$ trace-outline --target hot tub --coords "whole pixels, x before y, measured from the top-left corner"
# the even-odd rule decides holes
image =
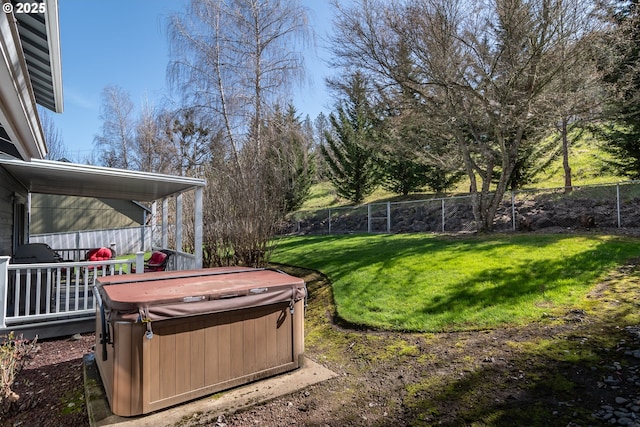
[[[113,413],[122,416],[132,416],[148,413],[226,389],[295,369],[302,364],[304,349],[304,307],[307,289],[303,280],[275,270],[242,268],[215,268],[186,271],[176,271],[101,277],[96,282],[97,309],[96,322],[96,363]]]

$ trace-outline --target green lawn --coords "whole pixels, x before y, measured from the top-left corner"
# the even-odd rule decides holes
[[[432,331],[475,330],[508,324],[519,325],[550,316],[561,316],[572,308],[594,309],[584,297],[606,273],[630,258],[640,256],[640,243],[638,239],[608,236],[542,235],[494,235],[479,237],[446,237],[421,234],[401,235],[356,235],[288,237],[279,239],[271,261],[315,269],[324,273],[332,280],[334,296],[339,316],[346,321],[375,328],[412,331]]]

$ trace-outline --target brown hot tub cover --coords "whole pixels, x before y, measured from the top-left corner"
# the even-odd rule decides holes
[[[291,310],[296,302],[306,297],[306,288],[303,280],[276,270],[231,267],[194,270],[101,277],[97,279],[96,290],[105,321],[109,322],[118,321],[142,322],[147,324],[147,330],[151,332],[151,322],[155,321],[248,308],[283,302],[289,302]]]

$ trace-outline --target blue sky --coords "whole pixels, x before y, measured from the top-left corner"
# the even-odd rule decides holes
[[[106,85],[120,86],[129,93],[134,104],[139,109],[147,99],[152,105],[161,105],[169,94],[166,76],[166,69],[170,59],[166,30],[166,20],[172,13],[182,10],[187,0],[59,0],[59,11],[62,65],[64,108],[63,114],[50,113],[69,153],[69,160],[81,163],[93,151],[93,137],[101,132],[100,107],[102,102],[101,93]],[[324,78],[331,73],[323,59],[328,55],[321,42],[330,28],[332,10],[327,0],[300,0],[308,10],[310,26],[316,31],[316,47],[305,52],[307,79],[294,95],[294,104],[300,113],[314,118],[322,111],[327,113],[331,103],[325,89]]]

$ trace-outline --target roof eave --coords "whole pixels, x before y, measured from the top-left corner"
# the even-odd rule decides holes
[[[43,158],[47,151],[39,120],[34,96],[25,61],[22,55],[18,29],[12,14],[1,13],[0,18],[0,79],[3,83],[0,88],[0,99],[3,101],[0,106],[0,121],[4,126],[8,135],[22,157],[26,159],[37,158]]]
[[[60,39],[59,20],[57,0],[45,0],[46,8],[46,20],[47,36],[49,48],[49,53],[53,86],[53,91],[55,102],[55,113],[63,113],[63,94],[61,56],[61,48]]]

